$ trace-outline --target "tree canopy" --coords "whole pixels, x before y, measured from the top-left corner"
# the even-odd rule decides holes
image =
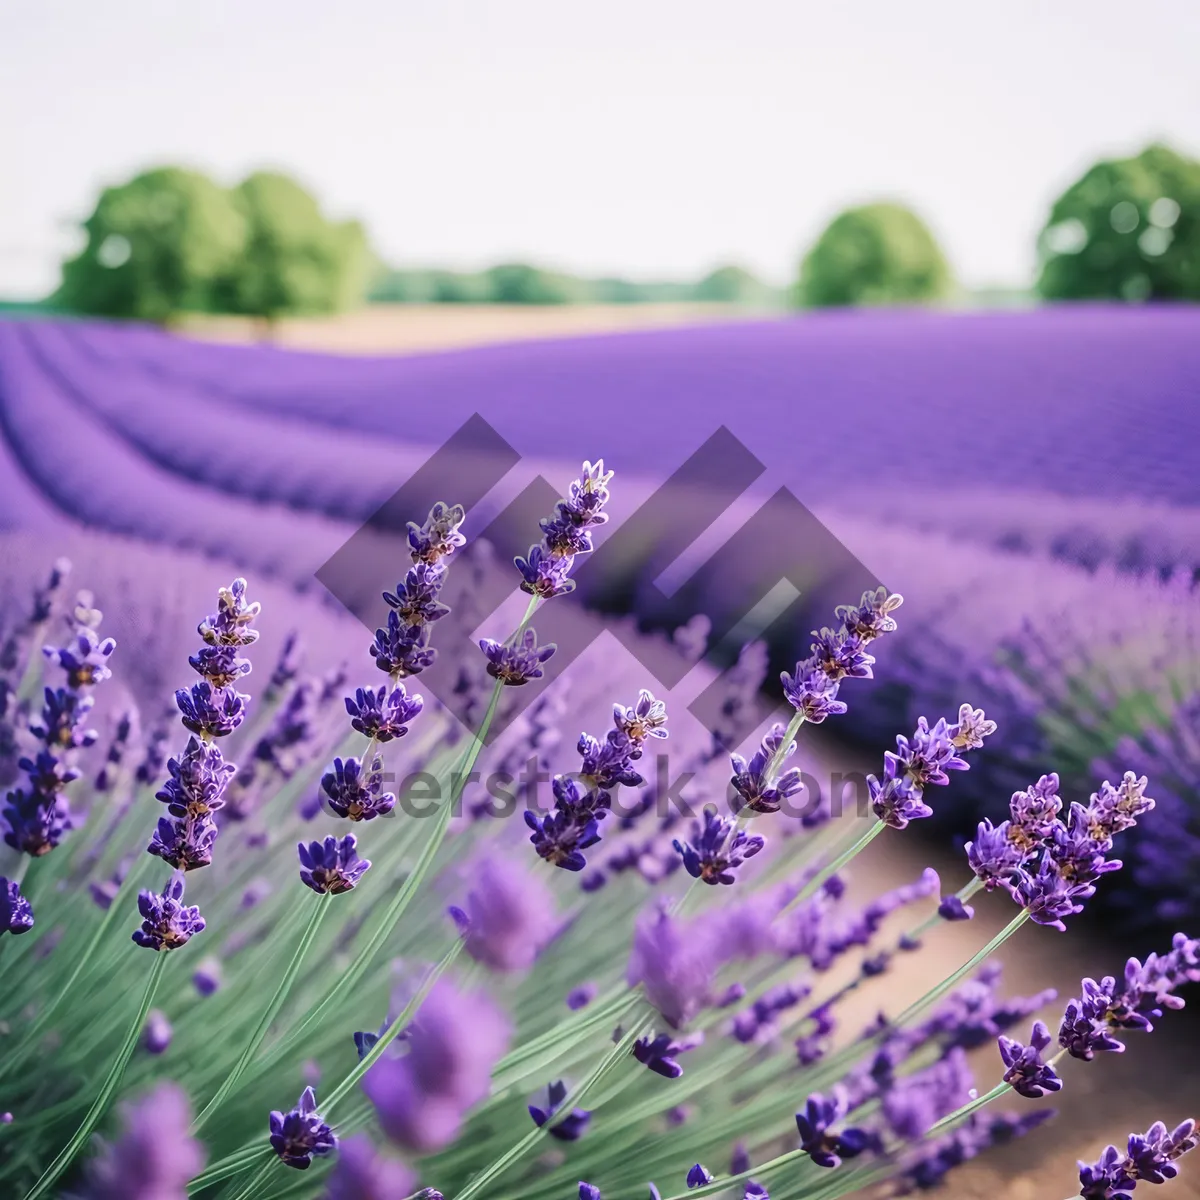
[[[796,292],[797,303],[810,307],[925,303],[945,297],[952,285],[951,271],[933,235],[917,215],[902,205],[883,202],[845,210],[828,225],[803,260]]]
[[[1123,299],[1129,301],[1157,299],[1200,299],[1200,163],[1161,145],[1152,145],[1133,158],[1099,161],[1065,191],[1055,203],[1039,240],[1041,267],[1037,290],[1047,299]]]
[[[168,166],[139,174],[127,183],[104,190],[92,215],[84,223],[88,241],[80,254],[65,263],[56,303],[75,311],[163,322],[184,311],[239,312],[271,320],[289,313],[319,313],[339,310],[362,298],[370,260],[365,235],[357,222],[336,223],[325,219],[315,199],[289,177],[269,172],[256,172],[232,190],[224,189],[200,173]]]

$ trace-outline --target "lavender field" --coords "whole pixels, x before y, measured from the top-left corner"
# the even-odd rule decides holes
[[[1119,973],[1200,917],[1200,314],[1183,310],[1079,308],[971,317],[912,312],[820,316],[496,346],[388,359],[212,345],[129,324],[0,321],[0,767],[8,797],[9,847],[0,848],[0,1192],[42,1200],[59,1181],[86,1200],[782,1200],[920,1192],[955,1171],[948,1195],[1026,1200],[1065,1196],[1077,1156],[1195,1103],[1194,1083],[1171,1070],[1189,1027],[1172,1022],[1105,1073],[1068,1060],[1070,1110],[1047,1131],[1040,1100],[1057,1082],[1052,1063],[1005,1068],[996,1053],[1084,975]],[[1013,876],[1028,890],[985,887],[990,867],[960,845],[979,822],[1049,798],[1113,825],[1125,869],[1086,852],[1089,875],[1054,913],[1038,900],[1034,849]],[[498,822],[474,764],[567,770],[573,753],[638,790],[629,811],[558,774],[549,817]],[[747,755],[784,712],[789,723],[750,763],[733,761],[733,789],[767,819],[686,819],[659,807],[670,782],[632,770],[663,732],[693,798],[716,803],[729,787],[729,748]],[[910,770],[915,790],[871,793],[876,821],[837,817],[820,783],[846,771],[878,771],[881,751],[924,746],[919,717],[946,717]],[[356,771],[382,749],[387,767],[454,781],[433,822],[415,820],[380,777]],[[1185,938],[1125,980],[1149,1004],[1200,978],[1200,943]],[[556,539],[580,532],[542,524],[528,603],[507,560],[539,537],[538,516],[577,503],[596,546],[552,557]],[[782,488],[814,513],[840,552],[790,575],[797,509],[778,502]],[[152,892],[133,942],[131,889],[186,870],[188,905]],[[809,628],[837,623],[835,679],[813,682]],[[125,1195],[142,1146],[173,1147],[156,1166],[162,1191]],[[68,672],[62,721],[38,723],[38,682]],[[804,586],[755,620],[733,620],[784,573]],[[458,469],[428,492],[430,457],[470,432]],[[80,799],[71,826],[43,820],[37,788]],[[542,661],[521,656],[534,610],[560,652]],[[674,490],[662,482],[705,444],[725,449]],[[775,809],[791,789],[820,802],[790,824]],[[139,1007],[120,983],[157,956]],[[1072,1043],[1075,1058],[1094,1056],[1109,1015]],[[103,1020],[82,1021],[73,996],[103,996]],[[1015,1107],[990,1122],[976,1115],[981,1092]],[[100,1029],[132,1029],[111,1067]],[[109,1100],[147,1095],[121,1122],[104,1117]],[[201,732],[183,756],[173,696],[187,730]],[[474,636],[512,636],[490,644],[487,673]],[[465,521],[430,505],[467,500]],[[625,746],[617,766],[588,757]]]
[[[1082,788],[1116,742],[1162,725],[1196,692],[1195,600],[1189,588],[1200,561],[1200,314],[1187,309],[1116,309],[1097,306],[1013,314],[842,314],[495,346],[394,358],[346,357],[193,342],[146,327],[50,321],[0,323],[0,527],[49,545],[85,531],[206,558],[330,601],[313,574],[463,422],[477,412],[518,452],[520,463],[467,520],[477,532],[505,500],[537,473],[554,480],[577,459],[602,452],[623,479],[612,509],[619,524],[722,423],[765,465],[763,475],[740,498],[731,486],[721,530],[726,537],[777,487],[790,488],[874,576],[908,595],[910,616],[892,673],[875,681],[848,728],[875,737],[971,690],[1009,712],[1008,761],[974,777],[965,802],[985,809],[1049,753]],[[708,571],[665,601],[646,578],[629,581],[616,602],[667,628],[730,589],[721,571]],[[770,630],[773,666],[785,666],[804,650],[808,610],[799,625]],[[379,558],[386,558],[397,514],[377,517]],[[968,830],[975,808],[950,815],[949,824]],[[693,553],[675,573],[679,581],[704,560]]]

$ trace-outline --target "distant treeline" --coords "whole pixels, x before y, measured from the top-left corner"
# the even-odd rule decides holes
[[[788,298],[785,289],[773,287],[737,265],[718,268],[695,282],[644,282],[615,277],[589,278],[549,271],[528,264],[510,263],[473,273],[434,269],[382,269],[368,293],[367,300],[374,303],[434,304],[439,303],[553,305],[557,304],[723,303],[762,307],[782,307]]]

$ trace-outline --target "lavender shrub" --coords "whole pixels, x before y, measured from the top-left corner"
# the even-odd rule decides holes
[[[888,673],[904,622],[900,595],[881,587],[841,607],[782,681],[787,716],[728,758],[686,710],[687,687],[656,696],[623,658],[596,644],[562,678],[533,624],[543,604],[561,604],[607,515],[611,471],[586,463],[513,571],[524,614],[479,641],[480,721],[467,735],[413,684],[439,651],[442,585],[463,544],[461,509],[441,503],[410,529],[411,568],[385,599],[390,616],[348,678],[304,685],[287,644],[260,701],[241,693],[256,633],[281,617],[240,579],[221,591],[188,662],[196,680],[175,696],[186,739],[161,771],[119,770],[98,789],[75,763],[94,739],[83,727],[90,691],[127,651],[99,638],[92,604],[77,606],[73,640],[47,655],[41,669],[66,677],[46,692],[42,712],[17,706],[13,737],[29,748],[5,812],[11,860],[0,889],[0,1013],[14,1048],[0,1057],[0,1190],[33,1200],[56,1192],[140,1200],[264,1196],[524,1200],[725,1197],[826,1200],[863,1192],[897,1196],[934,1187],[966,1160],[1035,1130],[1048,1114],[1026,1100],[1071,1090],[1075,1065],[1123,1049],[1128,1032],[1149,1032],[1200,976],[1200,943],[1184,935],[1113,977],[1085,978],[1058,1017],[1039,1019],[1054,995],[1002,998],[993,953],[1030,923],[1062,931],[1113,873],[1132,831],[1157,819],[1152,783],[1124,767],[1084,801],[1039,771],[1014,792],[1007,821],[976,830],[954,892],[932,871],[876,896],[851,886],[861,852],[930,818],[1004,739],[1003,721],[961,698],[906,722],[867,783],[862,819],[839,819],[809,788],[800,732],[840,723]],[[922,951],[943,922],[973,932],[974,900],[989,891],[1009,906],[1007,925],[900,1011],[890,1004],[863,1030],[851,1002]],[[1052,1185],[1078,1197],[1116,1198],[1172,1177],[1196,1141],[1193,1121],[1170,1117]],[[485,755],[490,727],[509,693],[547,678],[550,685]],[[726,682],[722,721],[743,708],[764,666],[752,647]],[[480,776],[490,761],[535,768],[516,788],[479,800]],[[88,1142],[127,1093],[123,1131],[96,1151]],[[242,773],[225,753],[260,762],[236,814],[227,800]],[[668,746],[689,776],[679,788],[656,771]],[[9,685],[30,693],[20,652]],[[675,640],[692,663],[696,627]],[[332,719],[337,687],[345,690],[345,719]],[[144,835],[166,808],[147,855]]]

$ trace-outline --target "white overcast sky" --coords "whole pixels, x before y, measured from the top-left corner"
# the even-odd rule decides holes
[[[99,188],[154,163],[188,162],[229,183],[260,164],[287,169],[316,191],[332,213],[363,218],[377,249],[391,261],[471,267],[518,257],[574,270],[648,277],[690,277],[722,261],[739,261],[777,282],[790,277],[799,254],[831,215],[845,205],[884,195],[909,201],[929,220],[967,284],[1021,284],[1031,273],[1033,240],[1053,196],[1096,156],[1132,152],[1154,137],[1200,155],[1200,0],[824,0],[108,0],[0,0],[0,296],[34,295],[55,285],[58,261]]]

